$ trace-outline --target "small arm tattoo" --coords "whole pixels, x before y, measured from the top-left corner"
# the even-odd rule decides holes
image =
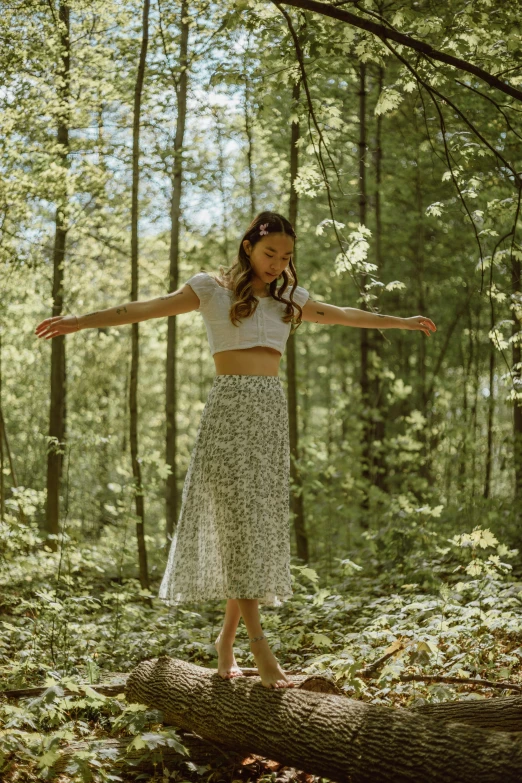
[[[85,317],[87,317],[95,315],[99,313],[101,311],[96,311],[89,313],[84,316]]]
[[[324,311],[321,311],[317,310],[316,313],[318,315],[323,316],[325,315]],[[313,322],[317,323],[321,323],[320,320],[316,320]]]
[[[116,310],[117,314],[121,314],[119,313],[123,312],[127,313],[127,310],[125,306],[121,307],[123,308],[117,308]]]

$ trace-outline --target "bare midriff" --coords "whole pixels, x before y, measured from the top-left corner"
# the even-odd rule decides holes
[[[255,346],[250,348],[229,350],[217,352],[213,355],[217,375],[257,375],[276,376],[278,375],[281,353],[275,349],[264,346]]]

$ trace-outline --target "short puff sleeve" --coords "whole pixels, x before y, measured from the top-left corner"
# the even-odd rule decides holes
[[[293,300],[303,308],[309,297],[309,293],[307,289],[298,285],[293,293]],[[289,290],[287,290],[286,294],[289,295]]]
[[[211,277],[205,271],[197,273],[187,280],[185,284],[190,286],[199,298],[200,304],[197,310],[200,310],[207,305],[214,292],[214,286],[215,284]]]

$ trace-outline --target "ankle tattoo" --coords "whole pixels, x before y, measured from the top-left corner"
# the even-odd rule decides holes
[[[254,638],[250,638],[249,636],[250,642],[255,642],[266,638],[266,637],[263,633],[262,635]]]

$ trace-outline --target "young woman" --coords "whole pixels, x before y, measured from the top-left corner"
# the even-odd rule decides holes
[[[204,320],[217,372],[203,410],[183,488],[180,514],[158,596],[169,605],[212,599],[227,599],[223,628],[215,642],[218,655],[218,672],[224,679],[242,675],[234,657],[233,645],[239,620],[243,617],[262,684],[267,688],[293,687],[271,650],[260,624],[259,604],[279,606],[291,596],[289,501],[290,452],[287,402],[277,370],[293,323],[297,327],[302,321],[370,328],[400,328],[423,331],[428,337],[436,325],[427,317],[400,318],[317,302],[298,284],[293,259],[295,233],[289,221],[278,213],[265,211],[257,215],[243,236],[235,263],[216,277],[200,271],[170,295],[77,316],[58,316],[41,321],[35,334],[46,339],[86,328],[125,324],[200,310]]]

